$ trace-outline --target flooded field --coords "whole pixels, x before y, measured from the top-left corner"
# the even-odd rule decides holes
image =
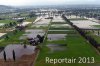
[[[62,51],[63,51],[67,49],[67,48],[66,44],[49,44],[46,46],[50,49],[50,53],[56,52],[59,51],[57,52]]]
[[[45,31],[44,31],[40,29],[41,30],[37,29],[29,29],[31,30],[26,30],[25,33],[27,34],[22,34],[24,35],[20,37],[20,39],[33,38],[34,38],[38,35],[39,35],[43,36],[45,33]]]
[[[71,20],[72,23],[80,28],[94,28],[93,25],[100,25],[99,23],[93,22],[89,20]]]
[[[35,25],[48,25],[50,21],[49,19],[42,18],[41,20],[35,23]]]
[[[49,23],[50,23],[50,19],[45,19],[45,17],[39,17],[35,20],[35,24],[34,22],[31,27],[33,27],[33,28],[25,30],[25,34],[22,34],[24,35],[19,38],[21,39],[30,38],[34,38],[38,35],[39,35],[43,36],[45,33],[45,29],[41,28],[42,27],[48,27]],[[40,29],[35,29],[38,28]]]
[[[55,18],[54,16],[52,22],[66,22],[60,17],[62,16],[56,16]]]
[[[45,17],[38,17],[34,24],[30,27],[35,28],[41,28],[39,29],[44,28],[48,27],[49,23],[50,25],[50,19],[45,19]]]
[[[47,36],[49,41],[60,40],[66,39],[64,38],[68,35],[64,34],[48,34],[48,36]]]
[[[65,16],[69,19],[76,19],[81,17],[78,16],[73,15],[69,16]]]
[[[3,59],[4,57],[3,55],[5,50],[6,55],[6,58],[9,59],[13,59],[13,53],[12,55],[13,50],[14,50],[16,58],[17,59],[21,58],[23,55],[30,55],[34,53],[35,51],[36,46],[25,45],[28,47],[24,48],[24,45],[13,44],[15,45],[10,45],[6,46],[4,50],[0,53],[0,59]]]
[[[64,51],[67,49],[67,45],[63,43],[63,44],[60,42],[61,41],[59,40],[64,41],[66,39],[67,33],[66,32],[70,31],[66,29],[71,26],[67,24],[66,23],[60,16],[57,16],[56,18],[55,16],[51,23],[50,29],[48,31],[47,40],[48,42],[52,42],[52,43],[48,43],[46,46],[51,50],[47,52],[49,53],[53,53],[57,52]],[[57,43],[53,43],[53,40],[54,42],[58,42],[58,44]],[[61,43],[62,44],[59,44],[59,42]]]

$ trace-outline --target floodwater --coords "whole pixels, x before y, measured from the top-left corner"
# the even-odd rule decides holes
[[[66,34],[48,34],[48,36],[47,36],[49,41],[57,40],[61,40],[66,38]]]
[[[39,17],[41,18],[37,18],[37,20],[35,22],[31,27],[38,27],[36,28],[43,27],[47,27],[50,22],[50,19],[45,19],[45,17]]]
[[[35,51],[36,46],[33,46],[27,45],[27,48],[24,48],[24,45],[18,45],[14,44],[16,45],[9,45],[5,47],[5,48],[0,54],[0,59],[1,59],[5,58],[3,56],[4,50],[6,52],[6,58],[9,59],[13,59],[13,55],[12,52],[14,49],[15,53],[16,59],[18,59],[22,57],[24,55],[30,55],[36,52]]]
[[[93,22],[89,20],[71,20],[72,23],[80,28],[94,28],[93,25],[100,25],[99,23]]]
[[[20,37],[20,39],[33,38],[34,38],[38,35],[39,35],[43,36],[45,33],[45,31],[38,29],[30,29],[25,31],[26,33],[27,34],[22,34],[24,35]]]
[[[65,16],[69,19],[73,19],[80,18],[78,15],[77,17],[74,15],[70,15],[72,16]]]
[[[0,23],[0,26],[4,26],[6,24],[4,23]]]
[[[46,46],[50,49],[50,53],[59,51],[63,51],[67,49],[67,45],[65,44],[49,44]]]
[[[48,25],[50,23],[50,19],[41,19],[41,20],[35,23],[35,25]]]
[[[53,18],[52,22],[65,22],[61,16],[57,16]]]
[[[66,24],[55,24],[51,25],[51,27],[70,27],[70,25]]]

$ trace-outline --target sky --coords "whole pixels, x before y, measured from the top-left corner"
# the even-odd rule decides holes
[[[0,0],[0,5],[4,5],[17,6],[25,6],[38,5],[64,5],[62,4],[66,5],[69,4],[67,5],[73,4],[100,4],[99,1],[100,3],[100,0]]]

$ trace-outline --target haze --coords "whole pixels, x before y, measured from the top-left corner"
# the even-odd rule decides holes
[[[26,6],[39,5],[69,5],[72,4],[70,5],[74,4],[100,4],[99,1],[100,3],[100,0],[0,0],[0,5],[4,5],[17,6]]]

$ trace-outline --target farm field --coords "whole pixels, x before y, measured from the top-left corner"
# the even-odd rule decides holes
[[[67,66],[65,65],[72,66],[85,66],[83,65],[87,66],[98,65],[98,63],[100,60],[99,54],[96,52],[95,48],[82,37],[74,28],[70,26],[71,27],[70,30],[68,26],[67,28],[67,26],[63,28],[64,27],[59,27],[61,26],[54,28],[56,27],[52,26],[53,24],[51,21],[51,26],[48,31],[47,35],[47,39],[44,40],[46,41],[42,44],[40,52],[36,62],[35,66],[40,66],[38,65],[44,66],[48,66],[46,65],[51,66]],[[69,58],[76,57],[74,58],[83,57],[94,57],[95,59],[95,63],[93,64],[87,64],[89,63],[85,64],[80,63],[82,64],[75,63],[73,64],[68,64],[64,63],[60,64],[46,63],[46,57],[53,58],[53,59],[56,58],[56,59],[63,58],[67,58],[65,57]],[[59,25],[57,24],[61,25],[61,22],[60,22],[56,24],[54,22],[54,25]],[[64,29],[68,31],[62,31],[60,30],[65,30]],[[77,61],[78,63],[79,58]],[[66,24],[68,24],[67,21]]]

